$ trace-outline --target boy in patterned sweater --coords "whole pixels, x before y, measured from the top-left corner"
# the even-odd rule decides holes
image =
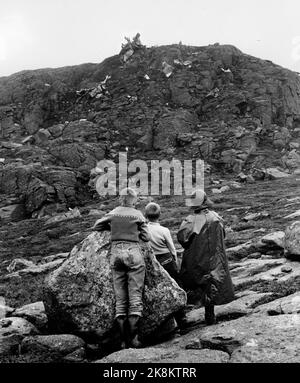
[[[120,198],[121,206],[119,206],[107,214],[101,219],[96,221],[93,229],[98,231],[111,230],[111,254],[110,263],[112,271],[114,289],[116,300],[116,319],[119,326],[122,341],[121,348],[126,348],[125,337],[125,323],[127,315],[129,324],[130,336],[130,347],[140,347],[141,345],[138,339],[138,323],[141,316],[143,308],[142,297],[144,287],[145,271],[145,263],[139,243],[140,239],[145,242],[149,242],[149,234],[146,222],[142,213],[134,207],[137,201],[137,194],[132,188],[125,188],[120,193]]]

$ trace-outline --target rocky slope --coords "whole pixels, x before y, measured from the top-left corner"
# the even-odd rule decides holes
[[[203,322],[203,308],[190,306],[187,310],[190,327],[185,335],[138,351],[127,350],[110,355],[100,361],[139,361],[212,362],[267,361],[274,362],[299,361],[299,312],[300,268],[299,257],[287,259],[284,250],[284,231],[293,222],[299,220],[300,198],[299,152],[300,142],[300,82],[298,74],[271,63],[244,54],[232,46],[188,47],[174,44],[173,46],[139,49],[126,64],[122,64],[119,56],[112,57],[99,64],[87,64],[75,67],[22,72],[0,79],[0,361],[91,361],[105,356],[104,350],[95,343],[95,339],[81,339],[75,334],[52,334],[42,301],[45,277],[62,265],[73,248],[89,235],[94,221],[118,204],[116,198],[102,199],[94,191],[91,173],[97,161],[105,157],[117,160],[118,152],[128,147],[128,159],[180,159],[203,158],[207,164],[206,190],[215,202],[215,209],[224,217],[226,224],[226,242],[237,300],[217,309],[218,325],[207,328]],[[174,238],[183,217],[188,214],[183,198],[170,196],[155,199],[162,205],[162,223],[170,228]],[[88,95],[108,74],[112,77],[106,81],[107,92],[98,97]],[[162,70],[163,60],[172,66],[172,74],[167,78]],[[270,167],[276,167],[284,173],[263,170]],[[143,209],[147,199],[141,199],[139,208]],[[85,88],[91,90],[75,93]]]
[[[124,65],[119,55],[108,58],[100,64],[88,64],[72,67],[21,72],[0,80],[0,197],[0,217],[15,219],[53,214],[81,204],[93,196],[90,172],[99,159],[116,157],[119,151],[128,147],[128,158],[169,159],[174,157],[180,159],[202,158],[214,170],[234,172],[251,171],[256,168],[278,166],[292,173],[300,167],[300,80],[298,74],[266,61],[244,54],[233,46],[216,44],[205,47],[193,47],[178,45],[139,49]],[[109,75],[104,94],[81,91],[97,87]],[[172,73],[168,78],[161,68],[164,61],[172,66]]]

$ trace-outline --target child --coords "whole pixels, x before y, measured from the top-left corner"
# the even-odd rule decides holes
[[[119,326],[121,337],[121,348],[125,348],[125,323],[128,309],[128,319],[131,339],[130,340],[130,346],[137,348],[141,345],[138,339],[138,323],[141,316],[143,308],[142,297],[144,287],[145,269],[145,263],[139,243],[139,239],[149,242],[149,234],[145,219],[141,212],[134,207],[137,201],[137,194],[132,188],[125,188],[120,193],[120,199],[121,205],[116,208],[95,223],[93,229],[100,231],[110,229],[111,231],[111,256],[110,263],[112,271],[114,289],[116,300],[116,319]],[[128,307],[127,296],[129,301],[129,307]]]
[[[150,235],[150,243],[155,255],[157,260],[175,281],[180,285],[179,274],[177,263],[177,255],[176,251],[169,229],[165,227],[160,225],[159,221],[161,210],[159,205],[155,203],[149,203],[145,209],[145,215],[148,220],[148,227]],[[174,316],[178,325],[181,329],[186,326],[186,319],[184,310],[182,309],[175,313]]]
[[[160,225],[158,221],[160,216],[161,210],[159,205],[155,203],[149,203],[145,209],[145,215],[148,220],[148,226],[150,237],[150,243],[156,258],[159,262],[165,269],[175,281],[179,282],[178,275],[179,275],[177,265],[177,255],[176,251],[169,229],[165,227]]]

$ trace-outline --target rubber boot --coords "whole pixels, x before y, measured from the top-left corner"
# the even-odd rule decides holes
[[[118,316],[116,319],[116,320],[118,324],[120,336],[121,343],[120,347],[121,349],[125,349],[126,347],[126,340],[125,325],[126,317],[124,316]]]
[[[188,326],[187,318],[186,317],[185,311],[186,310],[182,309],[174,313],[174,317],[178,326],[180,331],[186,329]]]
[[[129,324],[130,340],[130,347],[135,348],[141,348],[142,345],[138,338],[138,323],[140,319],[140,317],[136,315],[132,315],[128,317]]]
[[[216,319],[214,311],[214,305],[211,303],[209,303],[205,305],[205,319],[206,325],[212,325],[216,324]]]

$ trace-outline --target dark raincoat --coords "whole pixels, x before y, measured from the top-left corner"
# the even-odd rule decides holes
[[[185,250],[183,254],[180,276],[183,288],[189,293],[196,294],[198,299],[204,300],[206,295],[213,304],[219,305],[231,302],[234,298],[234,291],[229,271],[228,262],[225,250],[224,240],[225,234],[222,218],[216,213],[205,208],[203,209],[195,210],[195,214],[189,216],[183,221],[177,234],[178,241]]]

